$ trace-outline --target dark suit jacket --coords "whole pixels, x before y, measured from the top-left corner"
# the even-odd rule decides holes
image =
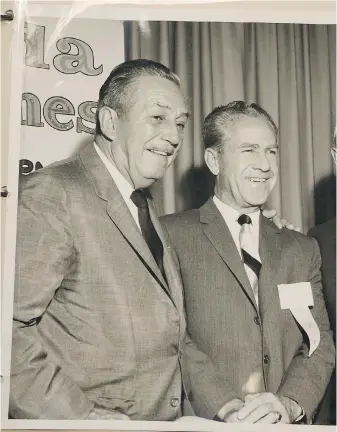
[[[336,218],[313,228],[307,233],[317,240],[320,248],[322,259],[322,275],[323,291],[331,327],[333,331],[334,342],[336,343]],[[334,369],[334,371],[324,398],[319,409],[315,424],[336,424],[336,374]]]
[[[185,394],[190,394],[195,411],[201,416],[212,418],[225,402],[225,385],[221,376],[216,374],[207,357],[195,348],[186,335],[181,280],[176,264],[177,259],[163,233],[151,202],[150,209],[153,222],[164,245],[164,263],[168,284],[164,280],[131,214],[110,175],[92,145],[88,145],[72,158],[40,170],[22,179],[19,192],[17,248],[10,400],[10,417],[26,419],[84,419],[94,407],[104,408],[111,412],[122,412],[132,419],[145,420],[172,420],[181,414],[180,405],[183,389]]]
[[[305,411],[307,421],[311,422],[314,412],[323,396],[334,366],[335,352],[322,292],[320,271],[321,259],[316,241],[295,231],[279,230],[272,222],[261,216],[260,251],[262,266],[259,282],[259,311],[256,305],[251,287],[238,251],[226,223],[211,198],[205,205],[198,209],[164,217],[162,221],[166,227],[179,259],[184,287],[188,330],[200,349],[210,356],[219,370],[228,380],[227,393],[242,399],[249,392],[267,391],[290,397],[299,403]],[[308,344],[299,326],[288,309],[281,310],[277,285],[310,281],[314,298],[314,306],[311,312],[320,329],[320,345],[308,359]]]

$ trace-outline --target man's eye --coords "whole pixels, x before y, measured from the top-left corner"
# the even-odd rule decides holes
[[[255,151],[252,149],[243,149],[242,152],[244,153],[248,152],[249,153]]]
[[[273,149],[270,149],[269,152],[270,154],[275,155],[277,154],[277,150]]]
[[[179,130],[183,131],[184,130],[186,125],[184,124],[186,123],[178,123],[177,126]]]
[[[162,121],[163,120],[163,116],[159,115],[156,115],[152,116],[153,119],[157,121]]]

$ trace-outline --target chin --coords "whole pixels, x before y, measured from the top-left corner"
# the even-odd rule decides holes
[[[139,184],[138,188],[142,188],[143,189],[147,188],[151,186],[157,181],[161,178],[163,177],[159,176],[157,177],[147,177],[142,179],[139,183]]]
[[[250,199],[246,201],[246,202],[248,206],[248,207],[253,208],[260,207],[266,203],[267,199],[255,200],[253,201]]]
[[[166,171],[166,169],[161,169],[163,170],[158,170],[154,172],[148,173],[146,177],[147,180],[154,182],[160,179],[165,175]]]

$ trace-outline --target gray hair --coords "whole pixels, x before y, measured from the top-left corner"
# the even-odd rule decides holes
[[[118,116],[122,117],[126,115],[130,106],[131,98],[130,86],[141,76],[155,76],[165,78],[180,87],[180,81],[178,76],[167,67],[160,63],[146,59],[136,59],[124,62],[114,68],[102,86],[99,92],[99,98],[96,111],[96,134],[101,134],[101,131],[98,114],[100,110],[103,106],[107,106],[115,110]]]
[[[278,128],[269,114],[261,107],[257,104],[253,103],[249,105],[242,101],[234,101],[228,104],[216,107],[205,119],[202,129],[203,140],[205,148],[212,148],[219,152],[222,152],[224,144],[230,138],[230,126],[242,116],[255,117],[263,117],[267,122],[273,131],[276,138],[278,134]]]

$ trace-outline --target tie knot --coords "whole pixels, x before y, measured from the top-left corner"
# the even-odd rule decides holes
[[[251,219],[248,215],[244,214],[243,214],[238,218],[238,222],[241,226],[245,224],[250,224],[252,223]]]
[[[139,208],[149,207],[148,206],[148,204],[146,196],[143,190],[139,189],[134,191],[133,191],[130,197],[134,204]]]

